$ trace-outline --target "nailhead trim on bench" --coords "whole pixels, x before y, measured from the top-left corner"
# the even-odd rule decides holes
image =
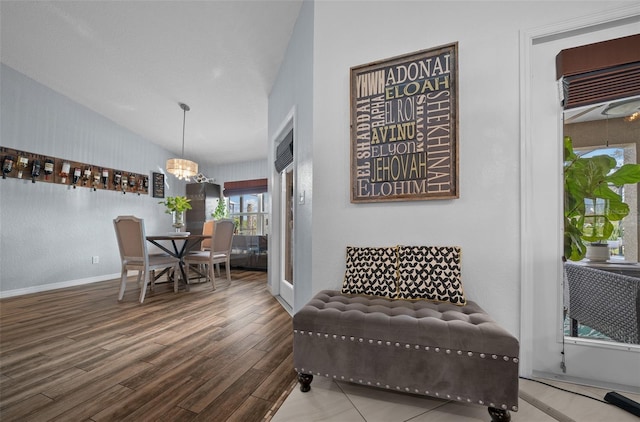
[[[319,332],[315,334],[319,337],[324,337],[326,339],[335,339],[346,340],[346,336],[342,335],[323,333]],[[383,341],[381,340],[358,338],[358,342],[364,343],[366,339],[369,344],[383,345]],[[456,354],[462,357],[465,353],[469,357],[474,357],[474,353],[478,352],[457,350]],[[313,336],[314,332],[294,329],[294,334]],[[506,362],[512,361],[514,363],[518,363],[519,359],[516,357],[503,356],[502,359]],[[431,346],[424,346],[416,344],[413,347],[417,350],[423,347],[425,351],[431,351]],[[434,347],[433,350],[436,354],[440,352],[440,347]],[[481,359],[485,359],[487,355],[484,353],[480,353],[479,356]],[[413,345],[406,343],[403,348],[410,349]],[[491,357],[494,361],[498,359],[498,355],[492,354]],[[385,346],[391,346],[392,342],[388,341],[384,341]],[[402,343],[396,342],[392,344],[396,347],[400,347]],[[446,348],[445,353],[450,355],[452,351]],[[348,340],[355,341],[355,337],[351,336]]]

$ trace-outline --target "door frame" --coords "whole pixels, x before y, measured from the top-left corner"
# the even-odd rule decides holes
[[[548,161],[544,170],[536,163],[534,145],[540,148],[539,139],[534,136],[539,130],[539,126],[551,122],[547,117],[541,120],[534,101],[533,63],[535,46],[562,39],[620,27],[634,23],[640,16],[640,5],[631,5],[556,24],[520,32],[520,141],[521,241],[521,291],[520,374],[526,376],[534,375],[606,387],[618,387],[631,391],[640,390],[629,368],[640,360],[640,354],[630,348],[603,347],[603,345],[563,343],[562,319],[562,299],[545,308],[554,310],[546,317],[542,314],[540,299],[552,297],[561,299],[563,273],[560,258],[562,247],[562,145],[561,110],[558,99],[557,126],[548,130],[554,130],[557,137],[557,149],[554,162],[558,176],[548,185],[555,221],[551,221],[554,231],[541,231],[536,219],[543,206],[540,196],[539,178],[542,173],[550,174]],[[563,373],[560,365],[563,345],[567,363],[567,373]],[[541,246],[549,244],[550,251],[541,252]],[[602,367],[612,365],[611,371]]]
[[[283,243],[281,221],[280,217],[282,212],[281,173],[277,172],[274,165],[277,147],[285,138],[292,129],[294,141],[297,137],[297,112],[294,105],[287,114],[273,136],[270,143],[271,147],[270,164],[272,170],[271,177],[271,233],[269,247],[269,263],[268,267],[269,279],[269,286],[271,294],[277,298],[285,310],[291,314],[293,313],[294,305],[294,289],[292,285],[290,289],[281,284],[284,258],[282,252],[282,245]],[[293,163],[289,166],[293,166],[294,190],[296,182],[296,149],[294,142]],[[296,203],[294,200],[294,220],[295,222]],[[295,266],[295,246],[292,258]]]

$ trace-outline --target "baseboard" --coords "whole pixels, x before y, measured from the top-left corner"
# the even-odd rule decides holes
[[[280,296],[274,296],[278,301],[281,305],[285,311],[287,311],[292,317],[293,315],[293,310],[289,304]]]
[[[5,298],[19,296],[28,294],[37,293],[70,287],[88,284],[120,278],[120,273],[114,273],[116,274],[111,274],[86,278],[48,284],[35,286],[24,288],[5,291],[0,291],[0,299]]]
[[[521,390],[520,389],[519,396],[522,400],[527,402],[534,407],[550,416],[557,421],[562,422],[577,422],[565,414],[552,407],[531,395]]]
[[[614,390],[636,394],[640,394],[640,388],[636,386],[606,382],[570,376],[550,373],[541,371],[533,371],[533,377],[544,379],[560,381],[573,384],[583,385],[595,387],[607,390]]]

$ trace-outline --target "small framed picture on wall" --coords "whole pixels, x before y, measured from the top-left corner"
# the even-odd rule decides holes
[[[160,173],[153,172],[152,176],[153,186],[153,190],[152,190],[154,199],[155,198],[163,198],[165,197],[164,190],[164,174]]]

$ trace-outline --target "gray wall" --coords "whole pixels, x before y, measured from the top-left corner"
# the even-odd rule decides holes
[[[109,279],[119,276],[119,256],[112,221],[118,215],[131,214],[144,218],[147,233],[172,231],[171,221],[158,199],[148,195],[123,194],[112,191],[92,191],[86,188],[71,189],[67,186],[9,178],[0,182],[0,296],[8,296]],[[2,64],[0,71],[0,145],[25,151],[145,174],[164,171],[164,163],[172,154],[122,127]],[[264,173],[265,163],[233,163],[224,167],[220,179],[234,180],[267,176],[256,176],[255,168],[260,168],[259,175]],[[165,196],[185,195],[184,183],[169,175],[165,179]],[[99,256],[99,264],[92,264],[92,256]]]

